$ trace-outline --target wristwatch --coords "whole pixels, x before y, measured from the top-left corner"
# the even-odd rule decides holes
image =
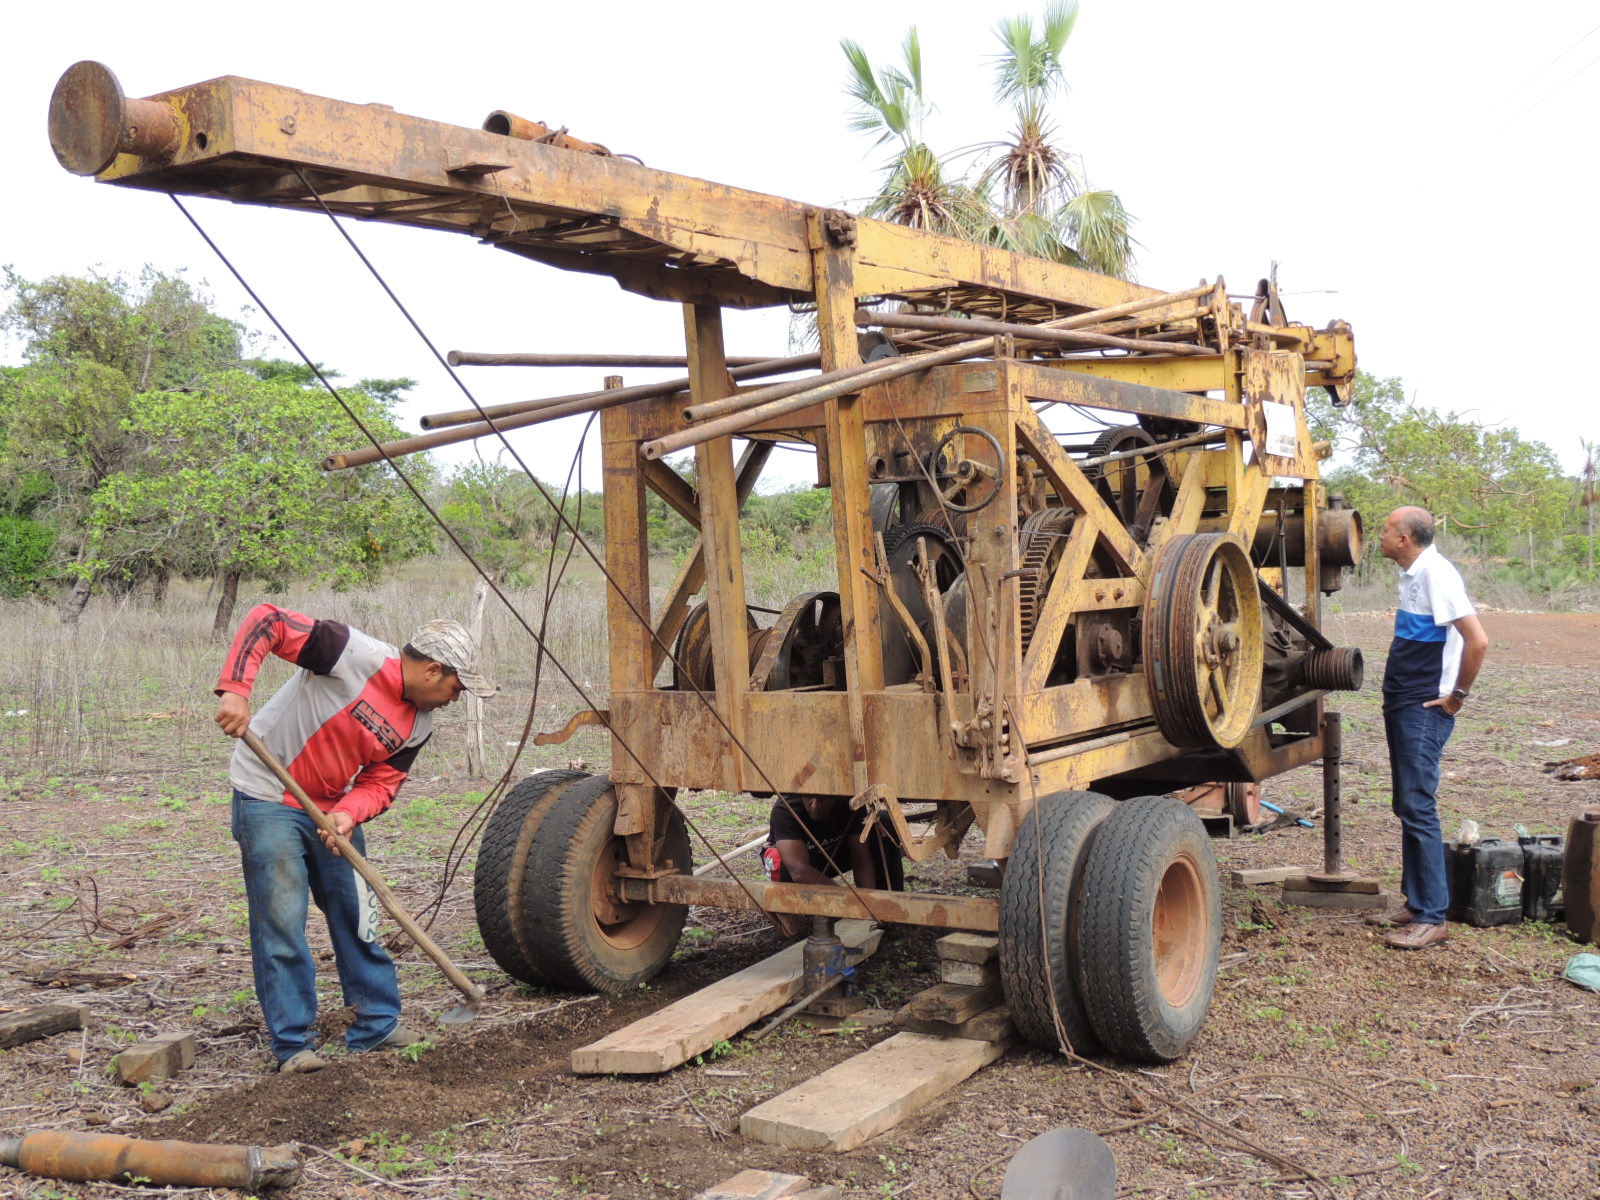
[[[1460,702],[1464,702],[1470,696],[1467,690],[1456,688],[1449,694],[1454,698]]]

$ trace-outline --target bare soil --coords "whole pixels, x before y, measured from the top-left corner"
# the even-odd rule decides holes
[[[1155,1070],[1020,1047],[883,1136],[845,1155],[797,1153],[745,1141],[736,1132],[740,1113],[887,1035],[882,1028],[830,1033],[795,1023],[758,1045],[740,1040],[660,1078],[580,1078],[567,1071],[572,1049],[779,948],[781,939],[754,915],[697,909],[677,960],[650,986],[622,998],[583,997],[515,986],[493,967],[474,929],[466,869],[445,894],[432,932],[491,992],[481,1019],[448,1033],[433,1018],[455,1001],[447,982],[413,949],[400,958],[409,1018],[433,1039],[421,1054],[342,1055],[337,991],[324,994],[332,1066],[314,1075],[274,1076],[251,989],[237,861],[227,830],[223,745],[188,747],[179,773],[154,729],[115,777],[0,777],[0,1008],[67,1000],[87,1006],[86,1028],[0,1052],[0,1130],[111,1130],[141,1137],[304,1146],[307,1171],[294,1197],[687,1197],[749,1166],[803,1174],[854,1195],[996,1198],[1010,1157],[1030,1136],[1067,1124],[1102,1133],[1118,1155],[1120,1194],[1159,1197],[1600,1197],[1600,998],[1560,979],[1577,946],[1560,926],[1454,927],[1447,947],[1409,955],[1385,949],[1357,914],[1286,906],[1277,887],[1226,887],[1223,968],[1209,1023],[1189,1057]],[[1578,807],[1600,805],[1600,781],[1555,782],[1544,765],[1600,751],[1599,615],[1488,613],[1492,655],[1447,752],[1442,796],[1448,837],[1461,817],[1478,819],[1487,835],[1511,836],[1513,823],[1558,834]],[[1329,619],[1330,633],[1367,653],[1369,687],[1345,698],[1345,857],[1393,888],[1400,861],[1376,689],[1390,628],[1387,614],[1343,614]],[[442,774],[413,780],[403,801],[371,830],[375,861],[409,902],[420,907],[438,886],[450,841],[482,795],[480,783]],[[197,1064],[150,1095],[111,1080],[113,1056],[138,1037],[184,1029],[199,1035]],[[889,1009],[936,980],[930,932],[897,930],[865,973],[868,995]],[[1222,869],[1320,865],[1322,833],[1291,826],[1216,844]],[[763,820],[760,803],[702,796],[693,810],[723,848],[749,837]],[[140,1189],[42,1180],[0,1167],[0,1197],[109,1197]],[[1321,777],[1310,770],[1268,784],[1267,799],[1316,821]],[[965,888],[964,861],[917,867],[911,887]]]

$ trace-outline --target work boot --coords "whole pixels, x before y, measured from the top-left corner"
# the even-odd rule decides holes
[[[1365,917],[1365,922],[1369,925],[1379,927],[1400,927],[1409,925],[1415,920],[1415,914],[1403,903],[1385,911],[1370,914]]]
[[[376,1048],[383,1049],[401,1049],[427,1040],[426,1036],[398,1023],[388,1036],[380,1042]]]
[[[1447,924],[1429,924],[1413,922],[1407,926],[1385,936],[1382,940],[1392,948],[1407,950],[1418,950],[1441,945],[1449,940]]]
[[[289,1058],[280,1062],[278,1066],[278,1074],[307,1073],[318,1071],[327,1065],[327,1061],[321,1057],[310,1047],[296,1053]]]

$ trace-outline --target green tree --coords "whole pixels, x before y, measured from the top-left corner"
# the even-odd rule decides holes
[[[28,519],[49,529],[53,573],[71,581],[62,604],[63,621],[76,622],[96,583],[87,534],[97,489],[141,452],[127,425],[136,396],[150,389],[193,387],[209,373],[240,361],[243,327],[211,311],[208,300],[185,280],[147,267],[136,284],[121,275],[54,276],[35,283],[5,269],[5,289],[11,298],[0,318],[0,328],[21,340],[26,366],[8,374],[0,417],[0,491],[26,479],[33,499]],[[26,539],[32,555],[42,540],[36,534]],[[41,564],[34,569],[35,578],[51,572]]]
[[[914,27],[901,47],[901,63],[877,70],[861,45],[847,39],[841,43],[849,68],[846,91],[854,102],[850,128],[878,135],[876,144],[895,143],[880,190],[863,208],[867,215],[1124,277],[1133,270],[1131,219],[1116,192],[1090,188],[1076,159],[1059,144],[1049,105],[1066,91],[1062,52],[1077,22],[1077,0],[1054,0],[1037,28],[1028,15],[1003,20],[995,29],[1002,48],[996,60],[996,95],[1001,103],[1013,106],[1014,125],[1007,138],[983,145],[971,179],[957,173],[923,140],[922,125],[931,108],[925,93],[920,46]]]
[[[457,468],[446,481],[440,515],[496,583],[507,580],[520,581],[524,569],[541,554],[549,552],[548,537],[556,522],[555,515],[526,474],[499,463],[473,463]]]
[[[375,577],[387,566],[433,548],[429,525],[391,470],[383,463],[335,473],[324,473],[314,449],[349,437],[349,421],[342,409],[321,387],[303,387],[285,375],[265,380],[243,370],[215,374],[194,390],[145,392],[136,398],[125,427],[143,449],[137,460],[107,479],[95,495],[89,534],[89,569],[102,576],[137,575],[149,561],[182,562],[190,572],[213,572],[220,584],[214,631],[230,629],[240,581],[251,577],[279,587],[293,577],[314,576],[346,587]],[[368,427],[385,441],[399,436],[391,404],[352,388],[342,393]],[[432,483],[428,460],[412,460],[407,469],[422,487]]]
[[[1359,371],[1351,405],[1336,410],[1318,392],[1309,396],[1309,414],[1316,438],[1332,440],[1344,465],[1327,476],[1330,490],[1343,491],[1372,523],[1400,504],[1418,504],[1443,520],[1445,536],[1474,546],[1484,554],[1517,555],[1532,563],[1538,556],[1537,545],[1550,542],[1561,532],[1569,507],[1570,485],[1563,477],[1553,452],[1542,443],[1525,441],[1513,430],[1490,428],[1464,414],[1430,410],[1408,400],[1399,378],[1380,379]],[[1368,538],[1369,550],[1375,553],[1375,538]]]

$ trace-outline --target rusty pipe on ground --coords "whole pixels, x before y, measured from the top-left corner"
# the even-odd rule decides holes
[[[450,366],[529,366],[623,368],[687,368],[688,356],[678,355],[552,353],[501,353],[452,350],[446,355]],[[726,364],[731,367],[757,365],[774,361],[768,356],[726,357]]]
[[[1031,341],[1187,355],[1203,355],[1215,353],[1211,348],[1147,339],[1121,337],[1084,330],[1070,330],[1041,325],[908,313],[873,312],[863,309],[856,312],[855,321],[859,327],[880,327],[910,329],[937,332],[987,334],[993,336],[1008,336]]]
[[[533,121],[502,110],[496,110],[488,115],[481,125],[485,131],[511,137],[515,139],[537,142],[599,156],[613,156],[613,152],[604,146],[572,137],[564,128],[553,128],[541,122]]]
[[[290,1188],[300,1180],[302,1165],[297,1149],[291,1143],[271,1147],[201,1144],[168,1140],[145,1141],[125,1136],[51,1130],[0,1140],[0,1162],[43,1178],[71,1181],[147,1182],[154,1185],[237,1188],[254,1193],[268,1188]]]

